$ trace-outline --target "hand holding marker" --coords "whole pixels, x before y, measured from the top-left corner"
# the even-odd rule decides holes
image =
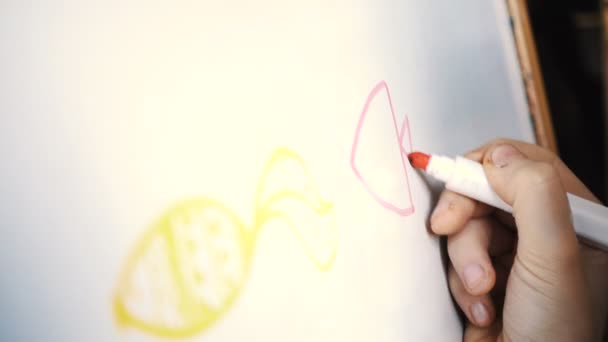
[[[446,189],[453,191],[510,213],[512,213],[512,207],[503,201],[491,188],[486,177],[482,165],[469,159],[458,156],[454,159],[448,157],[436,155],[430,155],[420,152],[413,152],[408,154],[408,158],[413,167],[424,170],[430,175],[439,180],[445,182]],[[586,241],[608,251],[608,208],[569,193],[567,195],[572,213],[573,223],[578,236]]]
[[[494,340],[512,340],[583,341],[598,340],[603,334],[608,307],[608,254],[578,242],[572,222],[568,193],[599,203],[595,197],[556,155],[538,146],[500,138],[464,155],[474,161],[460,161],[463,165],[469,164],[470,170],[452,160],[442,176],[448,184],[442,193],[430,218],[430,228],[436,234],[446,236],[449,261],[447,269],[449,289],[457,305],[466,316],[463,341]],[[411,154],[409,158],[414,165],[429,171],[440,158],[419,154]],[[470,198],[473,196],[512,212],[511,214]],[[492,202],[495,194],[501,202]],[[467,192],[469,197],[456,192]],[[476,186],[483,190],[472,191]],[[460,171],[449,171],[450,167]]]

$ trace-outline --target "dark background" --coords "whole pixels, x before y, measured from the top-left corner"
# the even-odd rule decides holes
[[[555,133],[561,158],[590,189],[599,198],[606,204],[605,136],[604,125],[605,115],[603,71],[603,30],[601,20],[599,1],[575,0],[568,1],[560,0],[532,0],[528,2],[531,21],[553,121]]]

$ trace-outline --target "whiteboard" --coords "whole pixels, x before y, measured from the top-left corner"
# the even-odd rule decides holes
[[[438,239],[428,233],[426,223],[435,193],[403,158],[412,148],[453,156],[497,136],[532,141],[533,136],[505,6],[501,1],[286,0],[170,1],[6,1],[0,3],[0,212],[3,236],[0,251],[0,339],[15,341],[145,341],[173,338],[191,341],[458,341],[463,333],[447,287]]]

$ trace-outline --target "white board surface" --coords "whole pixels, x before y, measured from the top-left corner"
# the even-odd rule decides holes
[[[501,1],[378,0],[332,1],[236,1],[99,1],[73,1],[3,1],[0,5],[0,225],[3,237],[0,252],[0,339],[15,341],[155,341],[165,337],[197,341],[460,341],[462,330],[447,288],[438,240],[429,234],[425,223],[432,208],[433,191],[403,158],[412,148],[449,155],[462,153],[498,136],[532,141],[533,137],[505,6]]]

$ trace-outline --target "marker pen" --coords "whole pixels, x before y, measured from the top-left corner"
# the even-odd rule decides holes
[[[408,153],[408,158],[413,167],[424,170],[430,175],[439,180],[445,182],[446,189],[450,190],[508,212],[512,214],[512,207],[506,203],[494,192],[489,184],[481,164],[466,158],[458,156],[454,159],[448,157],[436,155],[429,155],[419,152]],[[578,236],[603,249],[608,251],[608,208],[569,193],[566,194],[571,208],[574,228]]]

